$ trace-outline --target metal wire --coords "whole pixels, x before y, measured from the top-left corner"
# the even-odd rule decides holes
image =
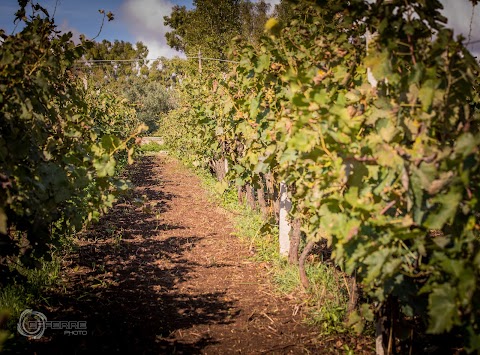
[[[160,56],[158,58],[149,58],[141,59],[143,58],[129,59],[115,59],[109,60],[105,59],[101,60],[102,59],[92,60],[80,60],[75,63],[84,64],[104,63],[127,62],[152,61],[161,60]],[[186,59],[192,59],[211,60],[215,61],[233,63],[237,64],[241,62],[236,61],[214,58],[195,56],[189,57],[191,56],[187,56]]]

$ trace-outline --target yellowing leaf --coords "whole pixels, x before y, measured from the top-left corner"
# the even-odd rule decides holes
[[[264,25],[266,31],[271,31],[278,27],[279,25],[279,23],[277,19],[275,18],[271,18],[265,23],[265,27]]]

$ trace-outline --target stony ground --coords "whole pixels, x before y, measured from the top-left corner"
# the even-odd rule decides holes
[[[266,266],[252,261],[249,249],[233,232],[231,216],[208,199],[201,187],[199,179],[172,159],[161,155],[145,157],[130,170],[129,177],[135,186],[133,194],[121,201],[96,225],[78,240],[76,247],[65,262],[63,273],[63,289],[48,298],[48,308],[44,310],[49,320],[87,320],[88,335],[65,336],[62,331],[47,330],[43,339],[27,343],[25,352],[40,354],[92,354],[97,353],[160,354],[317,354],[344,353],[342,337],[319,337],[317,329],[306,325],[303,321],[304,316],[296,301],[291,298],[275,295],[270,284]],[[143,196],[147,200],[144,205],[134,202]]]

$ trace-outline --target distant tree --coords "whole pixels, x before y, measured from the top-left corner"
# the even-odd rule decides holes
[[[254,45],[259,42],[259,38],[263,35],[264,25],[268,18],[271,6],[263,0],[256,2],[249,0],[221,0],[217,1],[205,0],[193,0],[194,9],[187,10],[185,6],[173,6],[171,16],[164,16],[164,24],[173,29],[166,34],[167,44],[176,50],[184,52],[188,56],[196,56],[200,50],[203,57],[212,57],[220,59],[227,59],[227,53],[231,40],[237,36],[241,36],[246,40]]]
[[[294,8],[294,5],[299,3],[299,1],[297,0],[281,0],[279,4],[275,5],[273,16],[280,20],[282,22],[286,23],[290,20],[295,16],[293,8]]]
[[[189,17],[191,17],[191,11],[187,11],[185,6],[181,6],[175,5],[172,10],[170,17],[164,15],[164,24],[174,29],[170,32],[167,32],[165,36],[167,41],[167,44],[178,51],[185,52],[186,50],[186,44],[188,41],[188,37]]]
[[[105,80],[109,82],[131,75],[136,75],[139,71],[143,74],[148,75],[148,70],[145,59],[147,58],[149,52],[147,47],[141,42],[137,42],[135,46],[128,42],[116,40],[113,43],[107,40],[100,42],[94,42],[92,48],[88,50],[84,56],[85,60],[112,60],[112,62],[104,62],[98,63],[92,62],[92,66],[89,71],[90,76],[93,76],[98,85]],[[139,61],[125,62],[115,62],[115,60],[132,60],[135,59],[140,59]],[[82,69],[87,71],[88,67]]]
[[[134,45],[128,42],[115,40],[113,43],[107,40],[101,42],[95,42],[84,56],[84,60],[104,60],[108,62],[93,62],[89,65],[80,66],[77,73],[86,80],[88,85],[114,92],[116,96],[122,97],[134,106],[139,120],[147,125],[149,129],[148,133],[152,133],[157,129],[160,115],[171,109],[171,102],[166,87],[170,85],[169,78],[173,70],[169,60],[159,59],[147,66],[148,49],[142,42],[138,42]]]
[[[240,6],[241,16],[241,22],[242,26],[241,31],[242,37],[252,44],[255,45],[259,43],[259,38],[263,35],[264,31],[264,26],[269,16],[271,5],[262,0],[255,3],[249,0],[242,1]]]
[[[172,107],[172,101],[164,83],[160,81],[152,81],[139,77],[132,77],[128,82],[124,89],[123,95],[128,101],[129,103],[134,104],[139,120],[147,125],[148,129],[147,133],[151,134],[157,130],[159,126],[160,116],[169,111]]]
[[[220,0],[215,2],[208,0],[194,0],[192,10],[188,10],[183,6],[174,6],[171,15],[164,17],[165,25],[170,26],[173,30],[167,33],[166,37],[168,45],[191,56],[196,55],[200,49],[203,56],[213,57],[225,60],[230,40],[241,33],[240,0]]]

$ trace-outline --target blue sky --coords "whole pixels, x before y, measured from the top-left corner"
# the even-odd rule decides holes
[[[125,23],[121,20],[122,15],[120,10],[123,2],[122,0],[110,0],[106,1],[96,0],[82,0],[78,1],[72,0],[59,0],[55,16],[57,25],[63,29],[69,29],[84,33],[88,37],[94,37],[100,28],[102,16],[98,11],[100,8],[110,11],[119,16],[119,21],[114,21],[105,25],[100,38],[115,38],[117,33],[123,39],[130,41],[135,39],[129,32],[124,29]],[[18,9],[18,2],[15,0],[0,0],[0,27],[10,32],[14,28],[13,24],[14,14]],[[44,0],[40,2],[49,12],[52,16],[55,8],[55,0]]]
[[[60,30],[71,31],[76,39],[81,34],[85,34],[88,39],[96,36],[101,26],[102,16],[97,10],[102,9],[113,12],[116,20],[105,23],[101,33],[97,40],[107,39],[111,41],[117,39],[132,42],[143,41],[150,49],[150,57],[156,57],[163,55],[170,57],[179,54],[167,46],[164,37],[165,32],[169,30],[163,25],[163,16],[168,15],[174,5],[183,5],[192,8],[192,0],[57,0],[37,0],[52,16],[55,10],[55,21]],[[0,27],[10,34],[15,28],[13,22],[15,13],[18,9],[18,0],[0,0]],[[57,2],[56,12],[54,6]]]
[[[192,8],[192,0],[58,0],[58,4],[54,19],[60,30],[73,32],[74,38],[83,33],[89,38],[93,38],[98,32],[103,16],[97,12],[101,9],[113,12],[116,20],[106,23],[98,40],[107,39],[111,41],[117,39],[132,42],[142,41],[146,44],[150,52],[149,58],[155,58],[159,56],[172,57],[179,54],[167,46],[164,36],[168,29],[163,24],[163,16],[170,14],[172,8],[175,4],[184,5],[188,8]],[[472,5],[466,0],[441,0],[445,8],[444,14],[449,20],[449,26],[455,29],[456,34],[463,33],[467,38],[472,10]],[[13,24],[14,14],[18,8],[18,0],[0,0],[0,28],[5,29],[10,34],[14,28]],[[480,40],[480,4],[474,12],[471,41]],[[38,0],[52,15],[54,11],[56,0]],[[477,54],[480,53],[480,43],[469,46],[471,50]],[[280,0],[266,0],[272,4],[276,4]]]

